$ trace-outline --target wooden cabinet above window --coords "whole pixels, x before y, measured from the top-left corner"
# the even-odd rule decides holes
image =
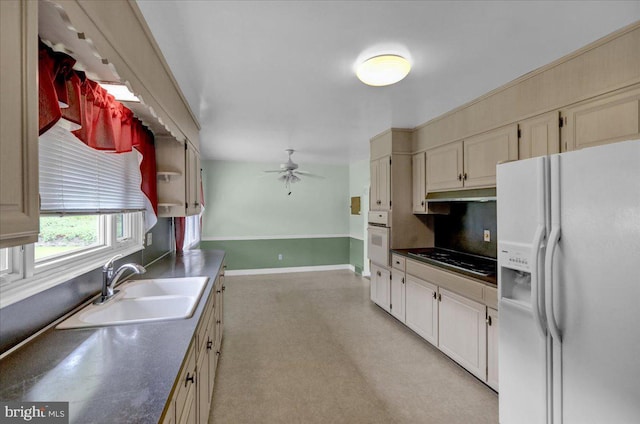
[[[201,181],[199,153],[188,140],[181,142],[170,136],[156,137],[156,162],[158,178],[157,186],[158,196],[158,217],[177,217],[194,215],[200,213],[201,207],[201,194],[200,187]]]

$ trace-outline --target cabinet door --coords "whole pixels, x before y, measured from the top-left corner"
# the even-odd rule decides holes
[[[486,324],[486,309],[484,305],[455,294],[444,289],[440,288],[439,299],[439,348],[446,354],[483,381],[486,380],[486,354],[487,331]]]
[[[200,201],[200,163],[199,154],[191,144],[191,143],[187,141],[187,148],[185,158],[186,162],[185,167],[187,170],[187,190],[186,188],[187,197],[185,201],[187,209],[187,215],[194,215],[199,213],[201,208]]]
[[[413,155],[412,160],[412,172],[413,212],[416,213],[422,213],[426,211],[426,204],[425,200],[426,188],[425,183],[426,185],[425,153],[424,152]]]
[[[390,202],[391,200],[391,157],[386,157],[379,160],[378,171],[378,195],[380,202],[380,210],[390,210],[391,206]]]
[[[388,270],[371,263],[371,299],[386,311],[390,312],[390,273]]]
[[[197,368],[197,378],[196,382],[197,396],[197,411],[198,421],[200,424],[207,423],[208,419],[211,400],[209,393],[209,385],[210,373],[208,357],[208,351],[205,346],[200,358],[200,361]]]
[[[457,141],[426,151],[426,180],[427,192],[440,191],[454,189],[463,187],[463,141]]]
[[[437,286],[407,274],[405,287],[406,308],[406,325],[426,340],[436,346],[438,345],[438,315]]]
[[[380,210],[380,201],[378,191],[378,181],[379,165],[379,161],[375,160],[370,163],[370,193],[369,197],[370,201],[370,210]]]
[[[547,113],[519,122],[520,135],[519,142],[519,159],[524,159],[558,153],[560,152],[560,117],[559,112],[556,111]]]
[[[487,384],[495,390],[498,391],[498,333],[498,311],[491,308],[487,308]]]
[[[405,321],[405,273],[394,268],[391,272],[390,303],[390,311],[393,316],[404,323]]]
[[[597,99],[562,110],[562,115],[565,119],[562,134],[565,151],[567,151],[609,143],[640,138],[640,89],[635,89],[624,93]]]
[[[38,6],[37,2],[20,1],[0,1],[0,67],[2,76],[0,83],[0,174],[0,248],[30,243],[37,241],[39,226],[38,144],[38,90],[37,77],[38,61],[37,18]]]
[[[464,141],[464,173],[463,178],[465,187],[484,187],[496,185],[496,167],[499,162],[514,160],[518,160],[518,148],[517,125],[513,124],[508,126],[469,138]]]

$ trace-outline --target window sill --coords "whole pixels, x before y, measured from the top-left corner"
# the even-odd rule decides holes
[[[104,265],[104,263],[115,255],[120,253],[124,256],[130,255],[145,248],[139,243],[116,249],[107,249],[101,250],[99,254],[93,255],[78,262],[63,264],[54,268],[50,267],[37,273],[32,277],[11,281],[10,287],[0,287],[0,309],[74,278],[86,273],[97,269]]]

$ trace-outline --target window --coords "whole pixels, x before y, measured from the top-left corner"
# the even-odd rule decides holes
[[[63,216],[43,215],[40,219],[40,235],[37,243],[14,248],[0,249],[0,308],[99,267],[116,254],[128,255],[143,248],[144,221],[142,212],[93,215],[75,215]]]
[[[192,247],[197,244],[200,240],[200,215],[193,215],[185,218],[185,229],[184,248],[188,249]]]

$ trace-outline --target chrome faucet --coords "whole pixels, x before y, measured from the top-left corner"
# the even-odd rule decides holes
[[[130,270],[136,274],[142,274],[146,272],[146,270],[143,266],[133,263],[127,263],[122,265],[114,272],[114,261],[123,256],[119,254],[110,259],[103,267],[102,274],[103,279],[102,284],[102,290],[100,298],[94,301],[94,304],[103,304],[112,298],[119,290],[114,290],[115,284],[126,270]]]

